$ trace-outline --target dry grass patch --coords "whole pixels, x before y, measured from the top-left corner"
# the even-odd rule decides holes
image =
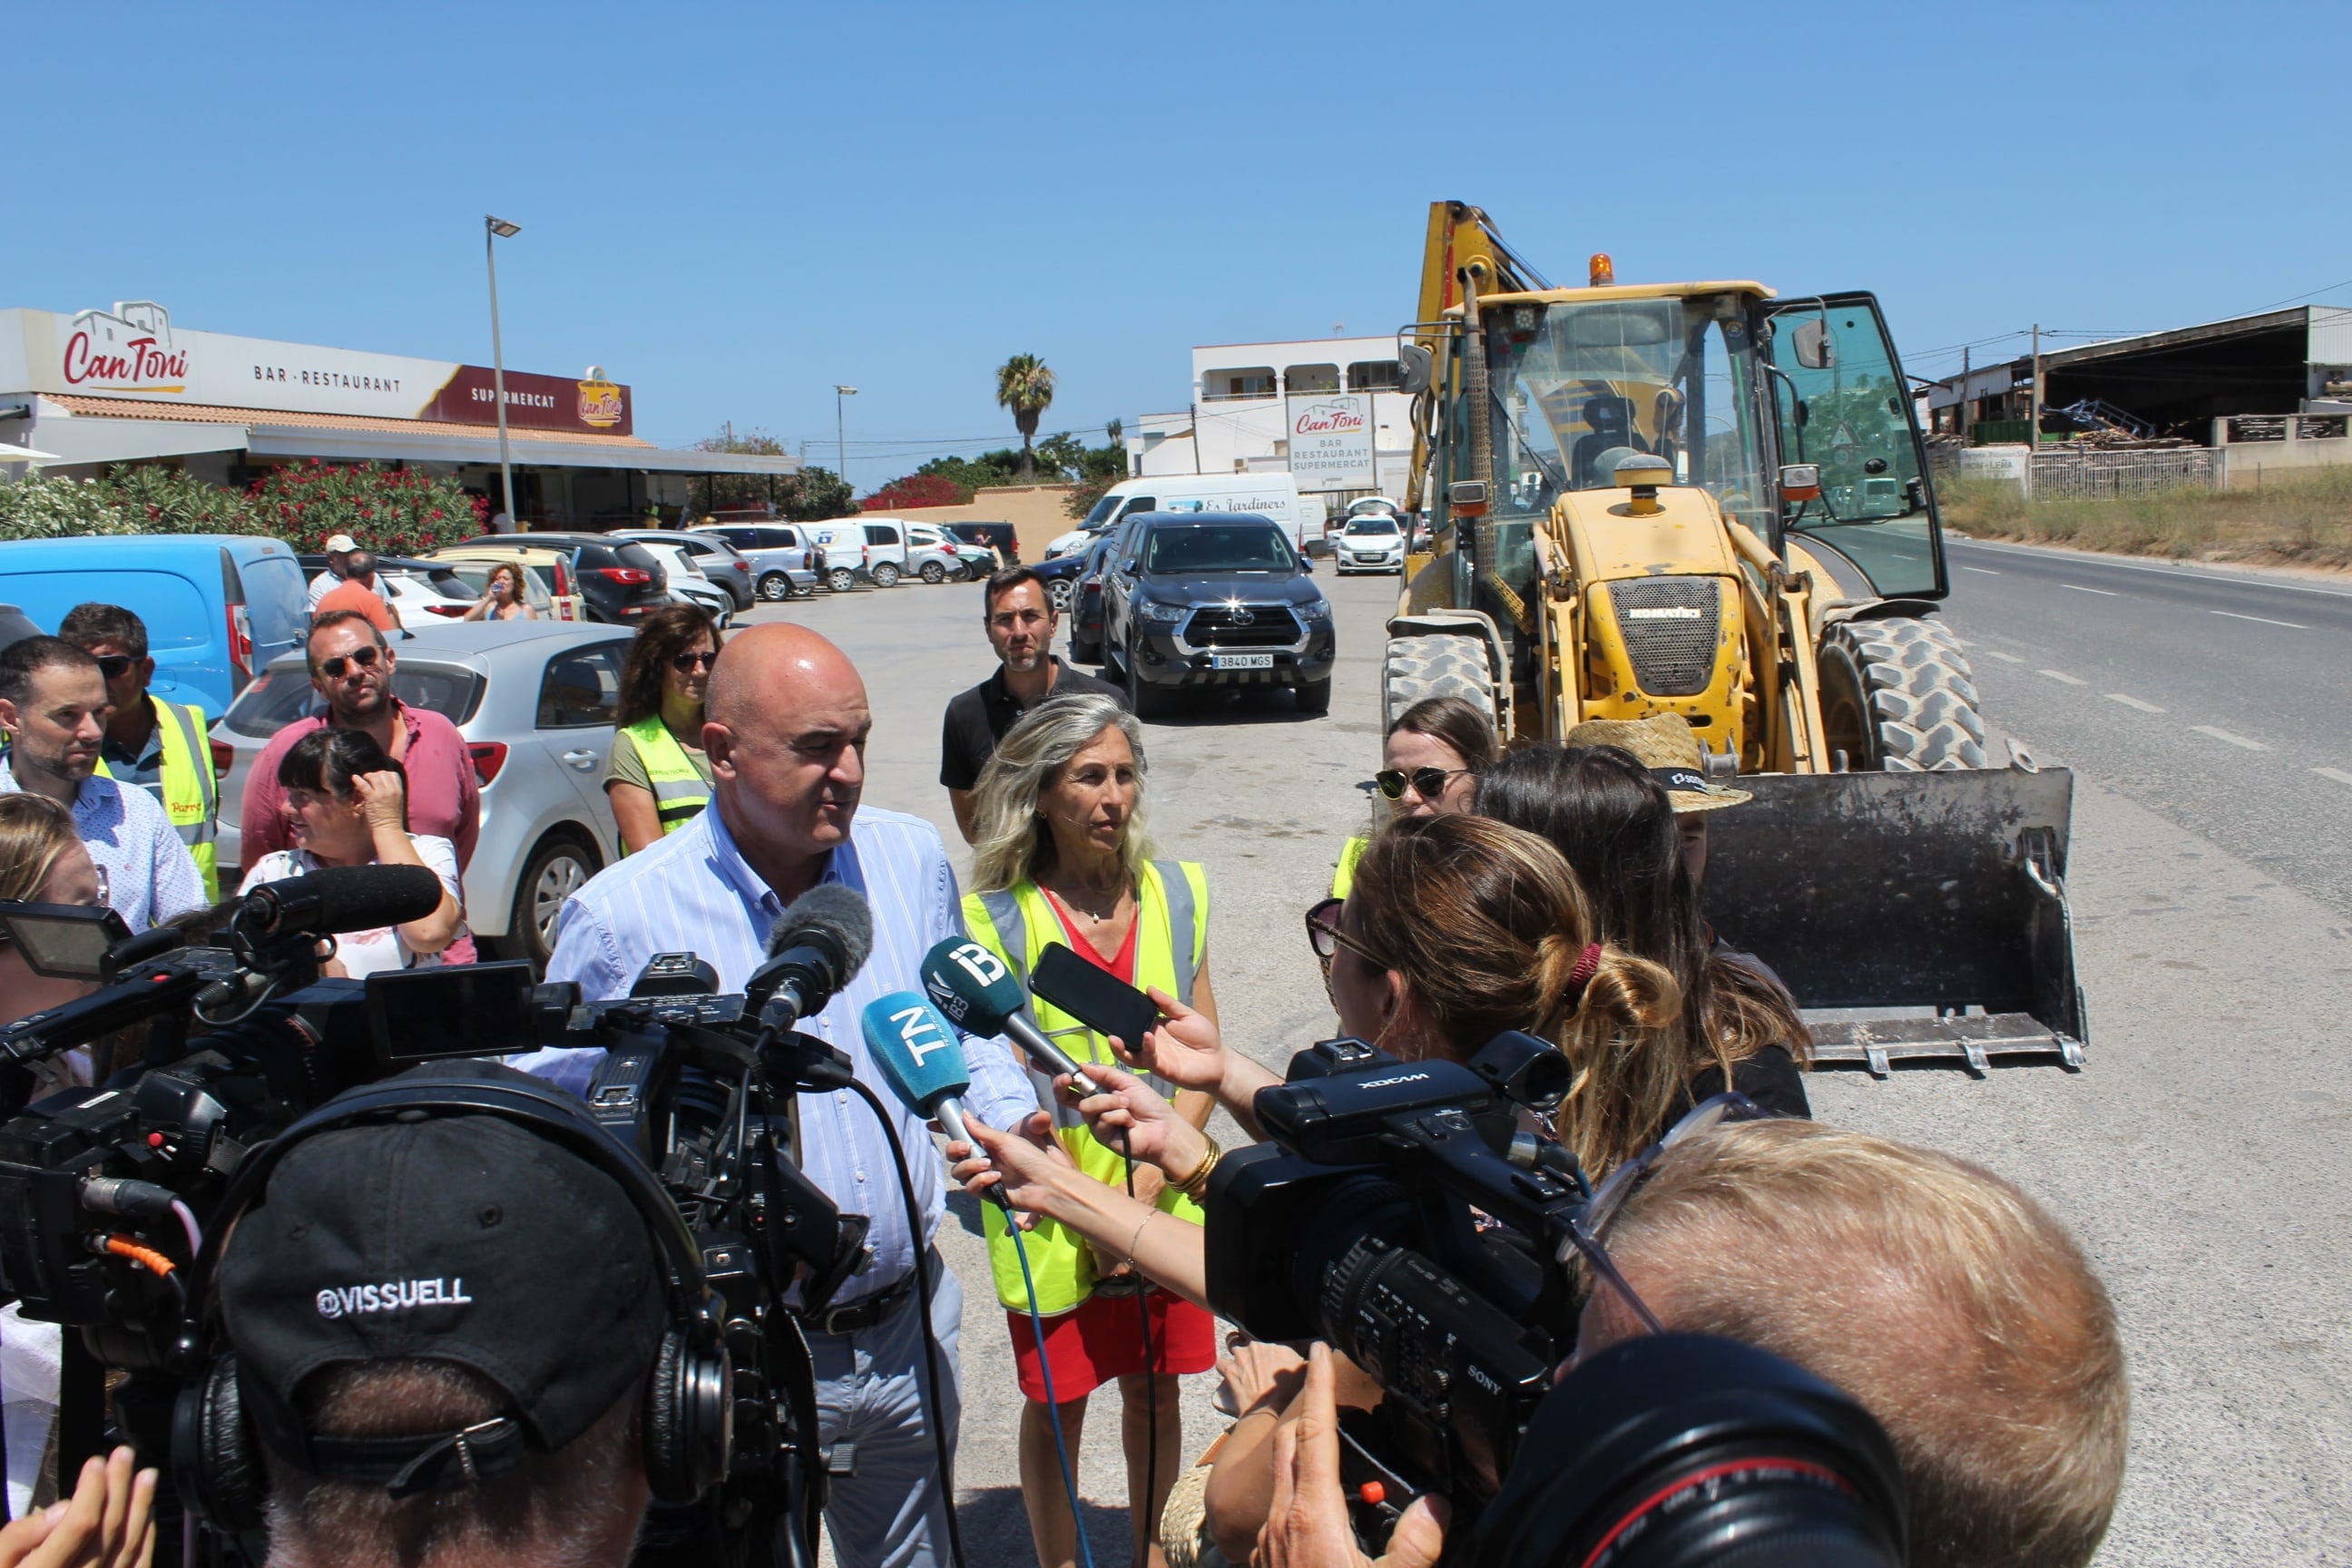
[[[2273,477],[2262,488],[2217,491],[2188,486],[2109,500],[2024,501],[2017,486],[2000,481],[1943,478],[1937,488],[1946,525],[1968,535],[2063,545],[2102,552],[2254,563],[2286,563],[2341,569],[2352,568],[2352,467],[2321,468],[2290,478]]]

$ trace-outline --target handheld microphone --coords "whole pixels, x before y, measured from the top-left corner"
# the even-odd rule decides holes
[[[259,886],[243,899],[239,914],[266,938],[333,934],[396,926],[428,917],[438,907],[445,889],[437,875],[425,867],[394,864],[331,868]]]
[[[762,1026],[788,1031],[803,1017],[821,1011],[860,970],[873,949],[872,910],[859,893],[842,884],[819,884],[783,910],[772,930],[765,960],[746,981],[744,1017],[757,1017]]]
[[[1023,985],[993,952],[973,940],[950,938],[935,944],[921,965],[925,990],[942,1013],[971,1034],[1006,1036],[1050,1076],[1070,1075],[1074,1092],[1084,1098],[1102,1092],[1079,1064],[1046,1037],[1022,1012],[1029,998]]]
[[[955,1033],[937,1008],[918,993],[901,990],[871,1003],[861,1014],[861,1027],[867,1048],[891,1090],[909,1109],[936,1120],[950,1137],[979,1149],[965,1125],[960,1096],[970,1087],[969,1070]],[[991,1189],[990,1196],[1009,1212],[1009,1204],[1000,1190]]]

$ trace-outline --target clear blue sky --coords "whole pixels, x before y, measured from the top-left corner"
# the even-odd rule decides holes
[[[1412,316],[1426,203],[1444,196],[1477,202],[1555,282],[1579,281],[1587,252],[1612,251],[1622,280],[1753,276],[1793,292],[1863,286],[1881,294],[1914,372],[1958,369],[1956,345],[2040,322],[2072,332],[2157,330],[2306,295],[2352,304],[2352,208],[2339,166],[2352,5],[1536,5],[1473,13],[1444,5],[523,5],[16,6],[7,20],[9,188],[0,236],[0,303],[62,310],[152,297],[187,327],[487,363],[480,215],[490,210],[524,226],[499,255],[508,363],[561,374],[597,362],[637,391],[642,435],[681,445],[731,419],[833,458],[835,382],[852,382],[850,478],[867,489],[935,452],[1009,442],[992,370],[1012,353],[1039,353],[1061,378],[1047,430],[1183,405],[1192,343],[1388,331]]]

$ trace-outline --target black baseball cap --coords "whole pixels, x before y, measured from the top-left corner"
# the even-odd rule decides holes
[[[454,1478],[508,1469],[526,1445],[545,1453],[570,1445],[648,1375],[668,1321],[658,1248],[644,1217],[614,1177],[552,1141],[499,1115],[422,1111],[310,1135],[285,1156],[223,1250],[219,1271],[222,1322],[237,1357],[238,1397],[268,1446],[310,1473],[391,1482],[396,1496]],[[480,1373],[511,1402],[489,1431],[472,1431],[472,1452],[457,1434],[416,1434],[436,1440],[315,1438],[298,1414],[297,1397],[306,1378],[334,1365],[414,1358],[452,1363]],[[512,1070],[484,1062],[473,1076],[508,1076]]]

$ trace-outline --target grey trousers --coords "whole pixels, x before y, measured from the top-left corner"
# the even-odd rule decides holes
[[[855,1473],[833,1481],[824,1518],[838,1568],[946,1568],[950,1562],[944,1494],[926,1405],[936,1404],[952,1458],[961,1410],[958,1344],[963,1297],[958,1279],[935,1248],[928,1255],[934,1289],[929,1307],[938,1347],[941,1384],[930,1402],[924,1398],[927,1378],[921,1321],[912,1301],[877,1326],[856,1333],[808,1335],[814,1368],[822,1440],[828,1445],[845,1439],[856,1445]]]

